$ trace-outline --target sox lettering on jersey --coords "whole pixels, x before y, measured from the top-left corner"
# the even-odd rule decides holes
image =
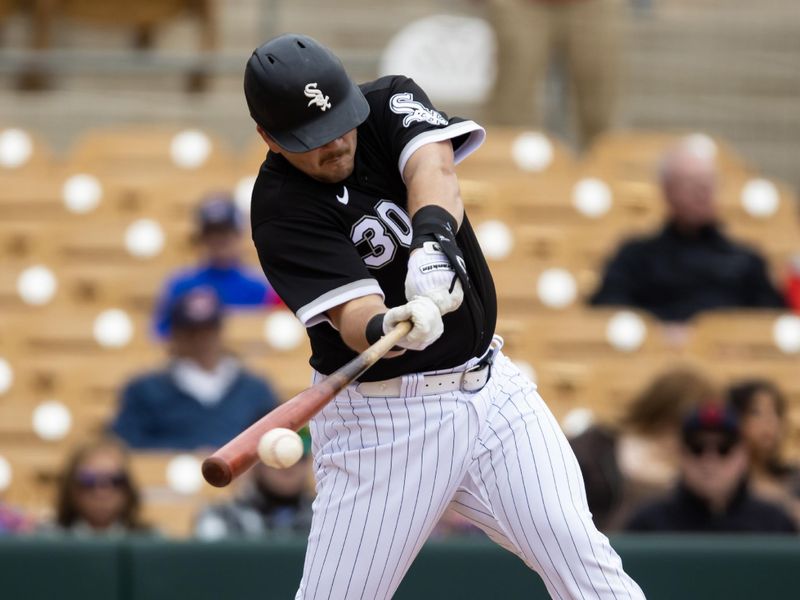
[[[390,110],[396,114],[401,115],[406,115],[403,119],[403,126],[408,127],[415,122],[427,122],[434,125],[448,126],[449,122],[439,112],[431,108],[426,107],[421,103],[413,99],[413,94],[408,92],[394,94],[390,99]]]

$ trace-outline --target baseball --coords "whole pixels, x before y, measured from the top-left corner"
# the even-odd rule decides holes
[[[303,456],[303,444],[299,435],[290,429],[282,428],[275,428],[262,435],[259,441],[257,450],[261,461],[268,466],[275,468],[287,468],[295,464]]]

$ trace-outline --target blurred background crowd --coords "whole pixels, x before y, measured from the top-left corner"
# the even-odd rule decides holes
[[[279,32],[301,31],[334,48],[358,82],[392,72],[413,76],[445,112],[478,120],[487,127],[487,143],[459,168],[464,203],[494,274],[507,353],[531,375],[570,439],[582,470],[595,523],[605,532],[734,532],[796,534],[800,519],[800,220],[797,195],[800,142],[800,15],[794,0],[439,0],[375,1],[269,0],[0,0],[0,535],[151,536],[213,540],[235,536],[306,536],[313,497],[309,435],[301,462],[287,470],[257,466],[233,489],[213,490],[199,476],[201,458],[311,382],[306,335],[261,274],[248,234],[249,193],[266,150],[251,124],[240,87],[244,63],[254,47]],[[448,513],[434,535],[439,538],[478,534]]]

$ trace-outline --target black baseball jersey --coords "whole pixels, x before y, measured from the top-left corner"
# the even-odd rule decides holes
[[[272,286],[307,328],[312,348],[311,366],[320,372],[328,375],[357,355],[343,341],[326,316],[326,311],[350,300],[370,294],[382,295],[388,308],[405,304],[404,284],[412,232],[407,207],[407,191],[401,175],[409,157],[423,144],[450,139],[458,162],[479,146],[485,135],[480,125],[436,111],[421,88],[406,77],[388,76],[360,86],[370,106],[369,118],[358,127],[354,171],[346,180],[335,184],[319,182],[291,166],[281,155],[269,153],[260,170],[253,192],[251,214],[253,237],[262,266]],[[377,362],[360,380],[375,381],[405,374],[454,367],[485,351],[491,341],[496,321],[496,297],[491,275],[466,215],[456,237],[467,264],[472,286],[460,308],[444,316],[444,334],[428,348]]]

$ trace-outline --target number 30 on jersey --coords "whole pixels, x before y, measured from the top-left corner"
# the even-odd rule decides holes
[[[410,218],[406,212],[395,203],[387,200],[382,200],[374,207],[378,216],[364,216],[355,223],[351,230],[351,240],[361,253],[362,259],[368,268],[378,269],[386,265],[394,258],[398,244],[405,247],[409,247],[412,239],[412,230]]]

